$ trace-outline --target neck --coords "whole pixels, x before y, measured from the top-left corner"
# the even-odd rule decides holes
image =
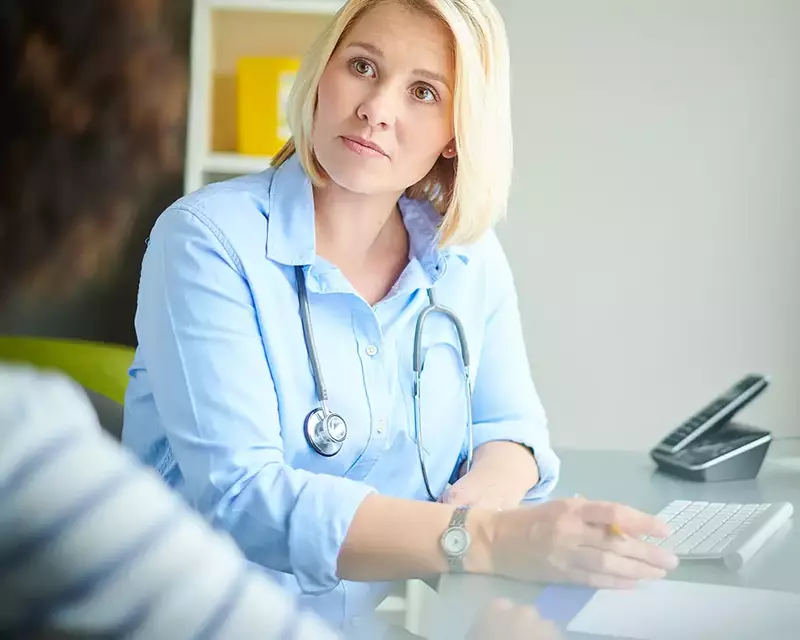
[[[320,189],[314,188],[315,226],[317,254],[340,266],[344,260],[351,266],[362,267],[368,264],[374,256],[384,255],[388,252],[407,250],[407,234],[397,204],[400,194],[384,194],[367,196],[346,191],[335,185],[328,185]]]

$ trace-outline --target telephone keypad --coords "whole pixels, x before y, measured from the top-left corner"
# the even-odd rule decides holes
[[[715,420],[713,424],[708,424],[715,416],[727,410],[729,406],[739,402],[739,397],[746,393],[755,385],[761,385],[765,387],[767,383],[763,377],[750,375],[744,378],[737,383],[724,394],[714,400],[699,412],[685,421],[662,441],[661,446],[670,449],[674,449],[683,445],[685,441],[700,430],[704,432],[713,427],[720,420]],[[728,418],[723,415],[720,419],[724,421]]]

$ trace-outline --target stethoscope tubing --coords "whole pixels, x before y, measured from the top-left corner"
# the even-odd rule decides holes
[[[455,327],[459,341],[464,373],[467,413],[468,446],[467,451],[467,470],[471,469],[473,446],[473,432],[471,404],[470,356],[465,331],[461,322],[453,310],[437,303],[432,289],[427,289],[429,304],[420,313],[417,318],[415,329],[412,364],[414,375],[414,418],[419,460],[426,491],[431,500],[437,500],[431,489],[424,458],[424,446],[421,413],[421,377],[423,365],[422,356],[422,339],[425,321],[434,313],[438,313],[448,318]]]
[[[456,329],[462,358],[467,411],[466,423],[468,435],[467,458],[467,471],[471,468],[474,449],[471,398],[470,356],[465,330],[462,323],[453,310],[437,303],[432,289],[427,289],[429,303],[418,315],[415,327],[412,361],[414,379],[413,397],[415,432],[420,467],[427,494],[431,500],[437,501],[437,497],[432,492],[424,458],[424,446],[421,413],[421,376],[423,367],[422,350],[422,339],[425,322],[430,315],[438,313],[448,318]],[[295,270],[301,319],[306,350],[312,371],[317,398],[321,405],[322,419],[327,419],[331,414],[328,408],[328,395],[314,338],[305,276],[302,266],[296,265]],[[334,455],[321,449],[315,438],[306,432],[306,437],[310,445],[320,454],[326,457]],[[311,415],[321,409],[314,409],[307,418],[304,428],[307,432]],[[340,442],[336,452],[341,448]]]

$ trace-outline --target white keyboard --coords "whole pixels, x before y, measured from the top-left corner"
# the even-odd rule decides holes
[[[722,560],[731,569],[738,569],[758,551],[763,545],[793,514],[793,505],[787,502],[775,503],[749,504],[722,503],[695,501],[673,501],[657,515],[668,524],[672,532],[666,540],[647,536],[645,539],[671,551],[683,560]]]

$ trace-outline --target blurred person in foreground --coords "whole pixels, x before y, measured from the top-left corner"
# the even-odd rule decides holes
[[[101,430],[94,411],[79,386],[59,374],[0,364],[0,637],[28,638],[55,630],[75,637],[196,638],[335,638],[317,618],[297,612],[295,601],[247,562],[229,537],[217,533]],[[184,106],[184,75],[159,27],[160,3],[156,0],[1,0],[0,5],[0,80],[5,114],[0,124],[1,189],[0,194],[0,308],[14,295],[34,296],[68,289],[101,270],[130,226],[141,192],[161,174],[180,167],[179,134]],[[549,637],[553,627],[537,619],[534,610],[497,602],[473,629],[473,637]]]

